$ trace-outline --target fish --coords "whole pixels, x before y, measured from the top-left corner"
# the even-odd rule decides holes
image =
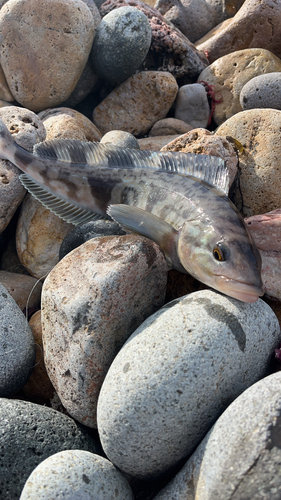
[[[27,190],[46,207],[65,220],[74,224],[79,224],[97,218],[111,218],[128,232],[144,235],[157,243],[164,253],[169,267],[187,273],[219,292],[247,303],[255,302],[263,295],[261,275],[261,260],[259,252],[238,210],[228,198],[229,180],[227,167],[223,159],[207,155],[177,152],[158,152],[121,148],[114,145],[63,139],[50,140],[35,145],[32,153],[24,149],[16,143],[5,124],[0,119],[0,158],[10,161],[21,170],[20,180]]]

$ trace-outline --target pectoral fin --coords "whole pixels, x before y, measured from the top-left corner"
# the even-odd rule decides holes
[[[157,216],[137,207],[121,204],[116,205],[110,205],[107,210],[108,215],[120,225],[124,230],[145,236],[156,242],[161,248],[165,254],[169,266],[182,272],[186,272],[180,263],[177,254],[177,242],[178,232],[175,228],[165,221]]]

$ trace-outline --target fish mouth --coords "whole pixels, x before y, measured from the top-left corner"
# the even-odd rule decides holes
[[[261,287],[262,286],[258,286],[238,281],[228,278],[224,276],[216,276],[215,282],[216,284],[216,288],[223,293],[229,296],[237,299],[244,302],[248,303],[252,303],[257,301],[264,293]]]

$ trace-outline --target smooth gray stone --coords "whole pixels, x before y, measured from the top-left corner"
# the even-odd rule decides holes
[[[240,95],[240,103],[243,109],[246,110],[257,108],[271,108],[281,110],[281,72],[275,72],[273,73],[269,73],[256,76],[247,82],[242,89]]]
[[[108,81],[113,85],[117,85],[124,81],[134,74],[137,69],[141,66],[148,52],[151,41],[151,29],[149,21],[143,12],[131,6],[128,6],[115,9],[104,17],[98,27],[92,48],[91,57],[94,69],[97,75]]]
[[[27,479],[36,466],[51,455],[63,450],[76,449],[82,449],[97,454],[97,447],[93,438],[87,434],[83,427],[68,417],[50,408],[19,400],[11,400],[0,398],[0,445],[1,449],[0,458],[0,498],[7,500],[18,500],[23,487]]]
[[[155,498],[155,500],[209,500],[280,500],[281,484],[281,396],[280,388],[281,380],[281,373],[277,372],[263,379],[251,386],[230,405],[221,416],[195,452],[176,476]]]
[[[148,478],[159,475],[193,451],[218,417],[231,402],[248,387],[264,375],[273,352],[280,338],[280,328],[277,318],[271,308],[261,299],[251,305],[209,290],[193,293],[169,303],[145,321],[127,341],[112,363],[102,386],[98,401],[97,420],[101,443],[108,458],[121,470],[135,477]]]
[[[15,301],[4,286],[0,282],[0,396],[6,396],[21,389],[28,379],[31,373],[35,363],[36,349],[33,335],[29,326],[26,318]]]
[[[29,477],[20,496],[20,500],[49,500],[51,499],[62,500],[133,500],[133,495],[130,487],[127,481],[122,475],[107,459],[86,451],[78,450],[66,450],[53,455],[38,465]]]
[[[102,138],[100,142],[101,143],[105,144],[106,143],[110,143],[115,145],[119,147],[125,148],[140,149],[140,147],[138,141],[135,136],[128,132],[120,130],[110,130],[112,131],[106,133]]]
[[[209,105],[206,91],[203,85],[196,83],[194,84],[184,85],[179,89],[175,104],[175,118],[183,121],[189,124],[194,128],[206,128],[207,126],[210,114],[210,109]]]
[[[126,234],[117,223],[113,221],[100,219],[100,220],[86,222],[86,223],[76,226],[67,234],[62,243],[59,252],[59,258],[60,260],[64,257],[70,252],[87,241],[91,239],[96,237],[116,235],[122,235]]]

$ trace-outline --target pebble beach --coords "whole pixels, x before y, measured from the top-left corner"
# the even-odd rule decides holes
[[[156,154],[183,153],[216,157],[226,166],[229,180],[228,196],[242,217],[249,236],[260,256],[263,296],[251,303],[223,294],[191,275],[171,267],[160,244],[141,234],[135,234],[108,216],[95,216],[75,225],[72,219],[61,218],[26,189],[21,170],[6,158],[0,147],[0,500],[281,500],[281,140],[281,0],[155,0],[56,0],[0,0],[0,116],[16,144],[26,151],[40,155],[40,143],[65,144],[64,161],[71,161],[67,144],[90,143]],[[91,190],[102,208],[108,202]]]

